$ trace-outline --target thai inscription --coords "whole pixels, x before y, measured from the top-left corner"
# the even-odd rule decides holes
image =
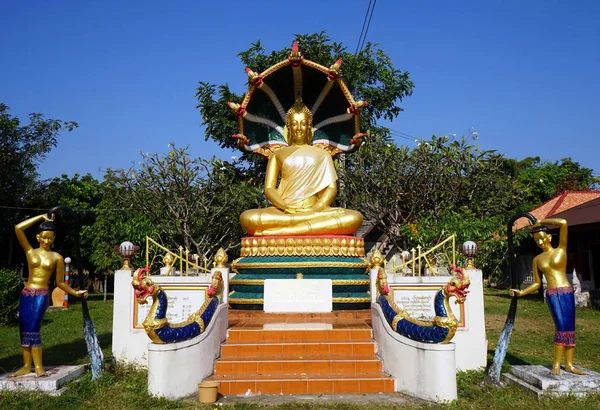
[[[430,321],[435,317],[434,304],[434,299],[437,292],[440,288],[439,286],[401,286],[397,287],[393,286],[390,288],[393,292],[394,300],[398,307],[406,311],[412,317],[419,320]],[[449,303],[453,313],[459,321],[459,328],[465,327],[464,305]]]
[[[170,323],[177,323],[186,320],[189,316],[200,308],[206,299],[207,287],[194,285],[195,286],[175,285],[161,284],[162,288],[167,295],[168,305],[166,317]],[[136,328],[142,328],[142,322],[147,315],[151,306],[150,299],[146,305],[138,305],[134,299],[133,320],[133,326]]]

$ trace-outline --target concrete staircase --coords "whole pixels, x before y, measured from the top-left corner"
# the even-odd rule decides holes
[[[221,345],[221,357],[216,361],[214,374],[209,380],[220,381],[219,393],[223,395],[258,394],[322,394],[394,392],[394,380],[382,372],[382,363],[376,355],[370,322],[370,311],[338,311],[328,314],[266,314],[262,312],[230,311],[230,326],[226,342]]]

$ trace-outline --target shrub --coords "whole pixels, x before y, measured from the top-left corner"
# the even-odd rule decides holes
[[[17,323],[17,317],[20,294],[23,287],[23,279],[17,272],[5,269],[0,269],[0,325],[9,325]]]

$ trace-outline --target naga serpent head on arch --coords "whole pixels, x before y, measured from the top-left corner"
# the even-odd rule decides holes
[[[387,282],[387,274],[384,268],[380,266],[377,275],[377,288],[380,294],[387,295],[389,294],[390,290],[389,286]]]
[[[132,285],[134,289],[134,292],[137,303],[142,304],[146,304],[149,296],[155,298],[159,290],[159,287],[155,285],[152,279],[148,276],[147,276],[150,269],[150,265],[146,267],[137,269],[134,274],[132,282]]]
[[[375,249],[371,255],[369,262],[372,268],[378,269],[376,280],[376,288],[379,293],[383,295],[388,295],[390,290],[387,281],[387,274],[383,266],[381,266],[385,264],[385,259],[379,250],[380,249]]]
[[[456,275],[451,278],[444,288],[444,293],[449,296],[456,296],[456,302],[454,303],[463,304],[464,303],[469,292],[468,288],[470,285],[470,280],[465,273],[463,269],[455,266],[451,266],[451,269]]]

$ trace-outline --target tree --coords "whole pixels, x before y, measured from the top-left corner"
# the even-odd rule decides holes
[[[142,266],[146,263],[144,259],[145,251],[145,243],[146,235],[158,239],[158,232],[156,227],[147,217],[123,202],[123,198],[129,195],[125,192],[118,192],[123,189],[116,186],[112,178],[112,171],[108,171],[106,180],[99,185],[102,193],[102,200],[95,209],[96,218],[93,224],[87,230],[86,234],[91,245],[92,251],[90,258],[98,272],[110,272],[119,268],[123,264],[120,258],[116,253],[114,247],[125,241],[129,241],[141,247],[138,253],[132,260],[132,266]]]
[[[79,268],[79,263],[76,259],[77,249],[76,237],[79,232],[80,248],[83,268],[94,275],[95,267],[91,260],[93,250],[89,231],[96,219],[96,208],[103,198],[99,182],[89,174],[82,176],[76,174],[71,177],[63,173],[63,175],[41,182],[32,197],[37,206],[46,209],[59,205],[68,206],[75,214],[60,210],[56,218],[58,235],[53,248],[65,256],[70,256],[73,260],[74,266]]]
[[[564,158],[559,161],[540,161],[539,157],[530,157],[516,163],[516,176],[519,182],[524,186],[525,190],[522,196],[522,210],[528,211],[540,205],[544,202],[561,193],[567,190],[590,190],[597,186],[599,182],[599,178],[593,176],[593,170],[582,166],[570,158]]]
[[[70,131],[77,127],[78,123],[44,118],[42,114],[33,113],[29,115],[29,124],[23,125],[18,117],[11,115],[7,105],[0,103],[0,170],[0,196],[3,206],[0,210],[0,241],[9,246],[2,251],[6,253],[0,259],[0,264],[10,265],[14,246],[14,225],[29,215],[33,211],[24,209],[33,206],[29,201],[32,191],[35,187],[38,176],[37,167],[51,149],[57,145],[57,138],[61,131],[65,130]]]
[[[383,50],[377,49],[375,44],[368,43],[358,55],[351,54],[341,43],[332,42],[325,32],[320,33],[296,35],[295,40],[299,45],[300,50],[305,58],[329,67],[339,58],[343,58],[342,76],[356,100],[364,100],[368,102],[361,115],[361,130],[377,130],[388,135],[390,130],[377,126],[376,121],[382,118],[390,120],[398,116],[402,109],[399,105],[405,97],[410,96],[414,87],[408,72],[404,72],[394,67],[390,58]],[[205,138],[215,140],[221,147],[236,148],[236,141],[230,137],[238,132],[237,120],[227,105],[228,101],[241,103],[243,96],[233,93],[227,84],[217,86],[207,82],[200,82],[197,91],[198,106],[203,120],[202,125],[206,127]],[[288,57],[290,48],[267,53],[259,40],[248,49],[238,54],[244,66],[256,72],[260,72]],[[243,159],[248,159],[260,169],[266,163],[258,158],[249,159],[244,153]]]
[[[519,185],[507,174],[504,159],[493,151],[483,150],[470,144],[467,138],[433,137],[429,140],[422,140],[418,146],[411,150],[406,147],[396,145],[385,137],[372,136],[356,154],[347,158],[345,170],[340,171],[345,175],[345,200],[351,208],[359,209],[382,230],[387,233],[390,240],[404,250],[420,245],[430,247],[452,234],[457,234],[458,241],[473,240],[480,243],[497,239],[508,214],[513,210],[517,203]],[[497,273],[500,267],[500,258],[490,244],[490,254],[493,258],[484,263]]]
[[[181,245],[193,252],[210,256],[222,247],[226,250],[239,247],[242,233],[238,217],[244,209],[265,206],[261,186],[243,175],[244,169],[223,161],[215,159],[190,158],[186,148],[180,149],[173,146],[166,157],[156,154],[143,154],[140,167],[127,170],[107,171],[106,181],[115,188],[113,192],[119,207],[143,217],[142,221],[147,221],[155,228],[155,232],[172,247],[176,248]]]

